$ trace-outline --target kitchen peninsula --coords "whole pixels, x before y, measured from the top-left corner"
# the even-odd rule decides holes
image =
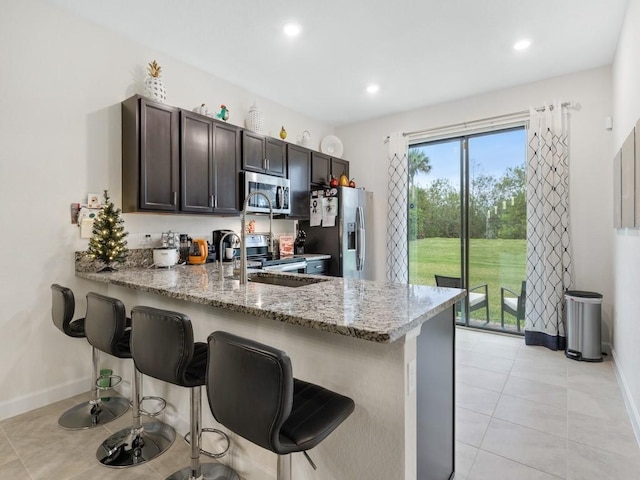
[[[309,453],[319,467],[315,472],[301,454],[293,457],[294,476],[298,479],[354,479],[447,480],[453,472],[454,433],[453,429],[454,399],[454,304],[465,295],[461,290],[306,275],[276,275],[295,287],[252,282],[242,285],[233,277],[230,265],[223,280],[219,280],[217,266],[208,264],[196,266],[178,266],[170,269],[124,268],[117,272],[97,273],[76,270],[76,276],[89,281],[86,287],[122,299],[129,309],[136,305],[146,305],[178,311],[191,316],[196,341],[204,341],[213,330],[224,330],[281,348],[291,356],[295,377],[316,383],[353,398],[356,404],[356,411],[331,437]],[[221,461],[233,467],[247,480],[275,478],[275,455],[232,435],[233,448]],[[164,419],[182,432],[186,431],[189,402],[184,391],[145,377],[145,395],[160,394],[174,407]],[[128,378],[131,366],[126,362],[112,358],[100,358]],[[215,422],[205,407],[203,424],[212,426]]]

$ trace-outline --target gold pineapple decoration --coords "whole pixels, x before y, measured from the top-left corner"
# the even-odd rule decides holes
[[[166,103],[166,90],[160,76],[161,72],[161,68],[154,59],[148,66],[147,71],[148,75],[145,80],[144,85],[144,96],[163,103]]]
[[[155,78],[159,77],[161,72],[161,68],[157,63],[155,60],[154,61],[148,64],[148,73],[151,77]]]

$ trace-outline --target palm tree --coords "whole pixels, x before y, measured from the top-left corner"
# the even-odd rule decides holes
[[[421,172],[427,174],[430,172],[432,167],[430,163],[430,159],[422,150],[416,149],[410,149],[408,159],[408,167],[409,185],[413,184],[413,181],[416,174]]]

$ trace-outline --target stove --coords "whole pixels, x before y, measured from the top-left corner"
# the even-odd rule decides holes
[[[268,252],[269,238],[269,234],[249,234],[245,236],[245,244],[247,256],[247,261],[260,262],[260,268],[264,270],[274,271],[289,272],[305,273],[307,264],[304,258],[292,256],[282,257]]]

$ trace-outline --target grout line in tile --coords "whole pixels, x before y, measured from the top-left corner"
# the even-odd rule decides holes
[[[0,426],[0,430],[7,440],[7,441],[9,445],[12,449],[17,458],[19,458],[23,464],[24,466],[24,463],[21,456],[18,452],[10,437],[9,436],[2,426]]]
[[[567,475],[563,478],[545,471],[540,470],[536,468],[513,459],[488,450],[483,449],[482,447],[477,448],[478,452],[482,451],[491,455],[497,456],[510,462],[516,463],[525,467],[536,471],[541,473],[541,474],[549,476],[559,480],[565,480],[569,477]],[[477,459],[477,453],[476,456]]]

